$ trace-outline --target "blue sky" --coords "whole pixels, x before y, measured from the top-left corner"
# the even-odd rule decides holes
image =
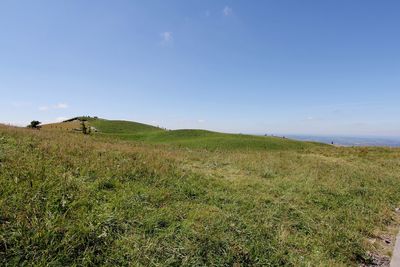
[[[234,1],[197,0],[107,1],[72,0],[66,1],[27,1],[2,0],[0,6],[0,121],[23,125],[34,119],[50,122],[78,115],[90,115],[113,119],[126,119],[158,125],[172,129],[181,128],[203,128],[229,132],[303,134],[400,136],[400,1],[352,0],[316,0]]]

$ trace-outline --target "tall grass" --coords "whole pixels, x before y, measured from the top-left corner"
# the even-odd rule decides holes
[[[349,149],[324,146],[309,146],[305,149],[281,148],[216,150],[205,147],[148,144],[99,138],[66,132],[27,130],[0,126],[0,265],[108,265],[171,266],[348,266],[371,261],[370,252],[382,253],[381,244],[369,242],[382,237],[396,221],[395,208],[400,204],[400,150],[372,148]]]

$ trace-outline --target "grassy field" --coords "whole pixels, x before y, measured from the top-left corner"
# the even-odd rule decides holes
[[[88,136],[58,128],[44,128],[40,131],[0,126],[0,265],[39,265],[62,266],[66,265],[201,266],[352,266],[373,264],[375,259],[390,255],[388,242],[394,236],[398,218],[394,209],[400,205],[400,150],[385,148],[341,148],[313,143],[304,143],[280,138],[225,134],[196,130],[167,131],[145,125],[111,121],[95,120],[88,123],[99,129],[100,133]]]

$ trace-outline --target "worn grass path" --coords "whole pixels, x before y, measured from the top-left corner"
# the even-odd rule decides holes
[[[400,265],[400,231],[399,234],[397,236],[395,247],[394,246],[391,262],[390,267],[399,267]]]

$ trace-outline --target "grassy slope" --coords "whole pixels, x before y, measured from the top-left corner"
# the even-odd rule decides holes
[[[53,265],[105,265],[179,266],[208,265],[231,266],[237,263],[242,265],[301,266],[346,266],[369,261],[368,251],[381,251],[381,236],[395,222],[394,208],[400,204],[400,149],[359,148],[355,149],[313,146],[303,149],[226,150],[220,151],[188,150],[173,146],[150,145],[140,142],[107,141],[64,131],[38,131],[0,127],[0,265],[46,264]]]
[[[89,119],[89,124],[97,129],[101,132],[107,134],[133,134],[151,132],[158,132],[163,131],[162,129],[149,125],[135,122],[116,120],[94,119]]]
[[[113,138],[118,138],[123,140],[140,141],[148,143],[165,144],[198,149],[203,149],[216,150],[220,149],[225,150],[254,150],[277,149],[281,150],[288,149],[306,149],[312,147],[326,145],[308,142],[302,142],[273,137],[268,137],[220,133],[202,130],[178,130],[168,131],[148,125],[133,122],[123,121],[116,121],[100,119],[90,119],[89,124],[97,128],[100,132],[100,136],[109,136]]]
[[[74,122],[56,123],[46,124],[41,127],[46,130],[63,131],[72,131],[75,129],[79,129],[80,127],[81,126],[79,121],[72,121]]]

